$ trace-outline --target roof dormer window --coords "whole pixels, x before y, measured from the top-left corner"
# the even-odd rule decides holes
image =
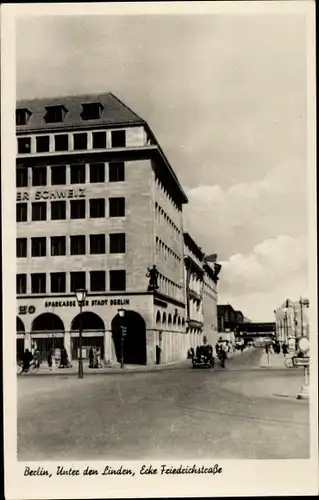
[[[26,125],[28,122],[32,114],[27,108],[23,108],[21,109],[17,109],[16,112],[16,124],[17,126]]]
[[[66,114],[67,113],[67,109],[62,105],[57,105],[53,106],[48,106],[44,109],[46,109],[46,114],[44,118],[47,124],[48,123],[54,123],[63,122]]]
[[[83,120],[90,120],[99,119],[101,116],[103,109],[104,109],[101,103],[95,103],[90,103],[82,104],[83,111],[82,109],[82,111],[81,116]]]

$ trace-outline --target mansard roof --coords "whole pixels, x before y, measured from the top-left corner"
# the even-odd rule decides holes
[[[102,94],[91,94],[71,96],[46,97],[34,99],[25,99],[17,101],[17,109],[26,109],[30,111],[31,115],[26,124],[17,126],[17,133],[30,133],[34,131],[45,131],[51,129],[82,128],[104,126],[127,126],[142,125],[146,122],[136,114],[113,94],[111,92]],[[46,108],[50,106],[63,106],[67,111],[62,122],[54,123],[49,123],[45,122]],[[83,110],[82,104],[99,103],[101,106],[101,115],[98,119],[83,120],[81,114]]]

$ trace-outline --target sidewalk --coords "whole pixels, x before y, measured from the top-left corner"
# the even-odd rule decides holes
[[[287,355],[286,358],[282,353],[278,354],[268,353],[268,354],[264,351],[261,358],[260,363],[260,368],[275,369],[284,369],[295,370],[299,369],[295,367],[291,367],[287,368],[286,364],[285,364],[287,360],[291,358],[291,355]]]
[[[112,366],[108,365],[95,369],[89,368],[87,359],[83,363],[83,369],[84,375],[113,374],[127,373],[132,371],[137,372],[154,371],[184,364],[190,360],[181,360],[159,365],[124,365],[123,369],[117,364]],[[56,376],[77,375],[78,371],[78,361],[72,361],[72,367],[68,368],[52,368],[51,371],[46,363],[42,363],[39,370],[30,370],[27,374],[23,374],[20,376],[39,376],[43,375],[52,376]]]
[[[119,364],[102,366],[102,368],[93,369],[88,367],[88,360],[83,361],[83,369],[84,375],[113,374],[118,374],[132,372],[142,373],[146,372],[169,369],[175,366],[184,366],[191,365],[190,359],[183,359],[164,364],[156,365],[125,365],[122,370]],[[20,376],[39,376],[43,375],[50,376],[56,376],[77,375],[78,371],[78,360],[72,361],[72,367],[68,368],[53,368],[50,370],[46,362],[40,365],[40,369],[36,370],[31,369],[27,374],[23,374]],[[236,351],[228,354],[228,358],[230,359],[243,353],[240,351]],[[246,348],[243,352],[247,352]]]

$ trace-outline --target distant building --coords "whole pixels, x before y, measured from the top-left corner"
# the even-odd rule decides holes
[[[287,342],[291,339],[298,339],[302,337],[306,337],[309,338],[309,318],[308,313],[309,303],[309,299],[300,298],[299,301],[292,301],[288,299],[284,302],[274,311],[276,322],[276,337],[281,342]]]
[[[224,305],[218,305],[217,309],[218,313],[218,332],[234,332],[237,326],[243,323],[244,317],[243,313],[241,311],[237,311],[229,304]]]
[[[217,336],[217,302],[218,298],[217,289],[218,275],[220,266],[216,263],[209,264],[205,258],[205,254],[190,235],[189,233],[184,233],[184,258],[186,282],[185,293],[186,291],[186,302],[187,330],[190,335],[190,346],[194,348],[202,343],[205,335],[209,343],[215,343]]]

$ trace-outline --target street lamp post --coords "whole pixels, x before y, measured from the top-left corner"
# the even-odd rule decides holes
[[[75,292],[77,302],[80,309],[79,340],[79,351],[78,374],[78,378],[81,379],[83,378],[83,368],[82,349],[82,333],[83,329],[82,320],[82,309],[86,299],[87,294],[87,290],[85,289],[76,289]]]
[[[124,367],[124,340],[126,332],[125,331],[125,327],[123,323],[124,321],[125,313],[125,309],[122,309],[122,308],[118,310],[118,313],[120,317],[121,321],[121,326],[120,324],[121,330],[121,369],[125,368]]]

